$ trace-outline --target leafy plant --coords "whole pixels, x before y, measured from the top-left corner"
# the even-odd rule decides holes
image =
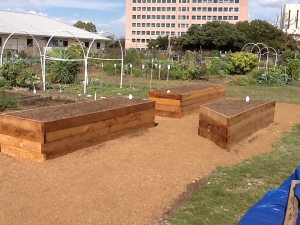
[[[73,83],[74,81],[78,76],[78,74],[82,65],[82,62],[74,60],[74,59],[78,59],[78,52],[74,51],[74,49],[72,48],[66,48],[68,49],[60,48],[53,48],[48,54],[49,57],[53,57],[55,59],[66,59],[71,60],[73,59],[74,61],[51,60],[46,60],[46,70],[49,75],[50,79],[52,83]]]
[[[273,67],[267,70],[257,79],[258,83],[262,84],[273,85],[282,85],[290,83],[291,81],[290,77],[284,72],[283,67]]]
[[[300,76],[300,59],[292,59],[288,60],[288,61],[286,65],[287,65],[287,73],[291,78],[293,80],[298,80]]]
[[[230,63],[227,66],[227,70],[232,74],[244,74],[249,71],[250,71],[258,65],[258,58],[255,54],[242,52],[238,52],[234,53],[231,53],[229,56]]]
[[[14,86],[25,87],[32,83],[33,82],[35,78],[35,74],[33,70],[26,68],[26,65],[24,60],[20,59],[16,59],[15,61],[11,62],[5,62],[0,68],[0,76],[10,83],[10,86]]]
[[[14,109],[18,108],[18,105],[15,100],[7,97],[3,94],[1,95],[0,96],[0,111],[4,111],[6,109]]]

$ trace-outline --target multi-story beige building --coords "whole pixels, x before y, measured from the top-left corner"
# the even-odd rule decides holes
[[[281,29],[282,29],[284,33],[291,34],[293,35],[295,39],[299,41],[300,39],[300,4],[287,4],[282,7],[281,24]]]
[[[195,24],[200,27],[207,22],[215,20],[226,21],[233,23],[248,20],[249,0],[126,0],[126,39],[125,48],[134,48],[145,49],[152,38],[155,39],[159,36],[179,37],[185,33],[191,25]]]

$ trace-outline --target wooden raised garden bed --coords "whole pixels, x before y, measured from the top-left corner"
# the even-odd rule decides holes
[[[120,98],[112,98],[67,104],[9,113],[0,115],[1,130],[0,134],[1,152],[6,154],[20,157],[39,162],[60,156],[87,147],[94,145],[131,133],[155,126],[154,118],[155,106],[155,102],[139,99],[130,99],[118,97]]]
[[[171,117],[176,118],[180,118],[185,115],[193,113],[199,113],[199,106],[206,103],[219,100],[221,99],[225,99],[226,95],[226,86],[221,86],[205,84],[196,84],[198,85],[183,86],[175,88],[171,88],[167,90],[150,91],[148,95],[148,99],[156,102],[155,107],[157,116]]]
[[[218,146],[228,151],[241,140],[246,137],[262,128],[267,126],[274,121],[275,101],[255,100],[251,100],[248,102],[241,100],[226,99],[200,106],[198,134],[202,137],[209,139]]]

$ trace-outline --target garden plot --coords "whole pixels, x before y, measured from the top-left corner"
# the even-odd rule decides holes
[[[226,99],[199,106],[200,108],[198,134],[202,137],[209,139],[218,146],[228,151],[241,140],[262,128],[267,126],[274,121],[275,101],[255,100],[248,101],[240,100]]]
[[[176,118],[180,118],[186,115],[193,113],[199,113],[199,106],[203,104],[218,100],[225,99],[226,93],[226,86],[221,86],[206,84],[198,84],[196,85],[184,86],[173,88],[166,90],[150,91],[148,95],[148,99],[156,102],[155,107],[157,116],[171,117]]]
[[[0,115],[1,130],[0,134],[1,152],[6,154],[20,157],[35,161],[43,162],[48,159],[54,158],[87,147],[94,145],[128,134],[149,128],[155,126],[154,118],[155,108],[155,102],[146,100],[122,98],[112,98],[67,104],[9,113]]]

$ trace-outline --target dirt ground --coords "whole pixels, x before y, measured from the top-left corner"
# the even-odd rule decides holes
[[[275,122],[266,128],[259,131],[236,146],[229,152],[219,148],[209,141],[198,136],[198,115],[196,114],[178,119],[156,117],[157,126],[146,131],[116,139],[103,144],[81,150],[59,158],[41,163],[37,163],[0,154],[0,224],[123,224],[154,224],[162,218],[164,213],[171,208],[173,204],[186,189],[187,185],[199,180],[213,171],[219,165],[232,165],[259,154],[269,152],[273,150],[272,144],[276,142],[284,132],[289,131],[293,125],[300,122],[300,105],[276,103]]]

